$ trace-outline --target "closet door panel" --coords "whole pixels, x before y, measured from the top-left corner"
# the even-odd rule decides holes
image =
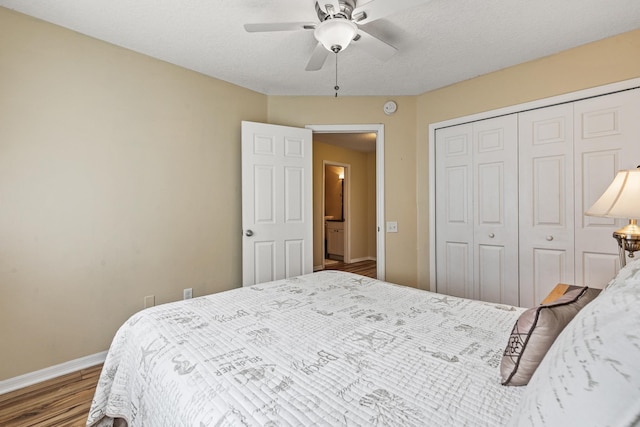
[[[573,104],[567,104],[519,113],[519,190],[520,238],[519,249],[520,271],[520,305],[528,307],[538,305],[557,283],[574,283],[574,232],[573,141]]]
[[[444,246],[444,253],[440,252],[445,258],[443,270],[438,270],[439,278],[437,292],[455,296],[471,298],[472,287],[471,286],[472,273],[471,268],[465,267],[471,265],[472,258],[471,254],[472,246],[466,242],[445,241]]]
[[[472,125],[466,124],[448,128],[438,129],[436,133],[436,185],[438,189],[436,197],[436,292],[462,297],[473,298],[473,219],[472,176]]]
[[[585,216],[584,212],[597,200],[613,180],[618,170],[623,169],[621,156],[622,146],[614,147],[601,151],[585,152],[581,157],[581,176],[580,195],[582,201],[575,213],[577,222],[581,221],[581,227],[576,228],[576,283],[587,286],[601,288],[612,278],[616,275],[619,269],[619,260],[617,243],[612,236],[613,231],[623,226],[626,221],[610,218]]]
[[[501,161],[500,162],[480,164],[477,165],[476,173],[477,185],[478,191],[476,195],[477,205],[477,220],[478,224],[488,227],[504,227],[505,223],[506,207],[504,182],[505,178],[505,162]]]
[[[478,299],[485,301],[506,303],[506,300],[509,296],[505,288],[508,275],[507,266],[505,263],[506,257],[506,249],[504,245],[487,245],[481,244],[476,246],[478,263],[477,274]]]
[[[474,153],[473,160],[474,196],[474,297],[486,301],[515,305],[519,304],[518,285],[518,154],[517,114],[480,121],[473,124]]]
[[[627,219],[617,219],[591,217],[584,215],[585,211],[597,200],[611,182],[619,170],[636,168],[640,163],[640,144],[637,139],[640,134],[640,90],[636,89],[576,102],[574,107],[575,137],[575,173],[576,189],[575,208],[576,283],[602,288],[619,270],[617,242],[612,237],[613,232],[627,223]]]
[[[542,297],[537,300],[530,301],[526,301],[527,294],[523,296],[523,292],[521,291],[521,306],[532,307],[537,305],[549,294],[543,295],[544,290],[550,287],[549,293],[556,286],[549,286],[548,283],[572,283],[572,281],[562,279],[567,276],[567,264],[573,265],[572,259],[569,259],[568,253],[572,254],[573,250],[534,248],[531,263],[531,269],[533,272],[533,283],[538,285],[530,290],[537,298],[540,294]]]

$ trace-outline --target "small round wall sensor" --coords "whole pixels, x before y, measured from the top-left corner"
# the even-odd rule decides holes
[[[397,108],[397,104],[393,101],[387,101],[384,105],[383,109],[385,114],[388,115],[390,115],[396,112]]]

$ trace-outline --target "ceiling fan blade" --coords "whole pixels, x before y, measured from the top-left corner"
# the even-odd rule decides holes
[[[397,52],[396,48],[360,29],[357,31],[359,38],[354,39],[353,44],[369,53],[382,61],[387,61]]]
[[[307,71],[316,71],[320,70],[323,66],[330,52],[320,43],[318,43],[311,56],[305,69]]]
[[[244,27],[247,32],[264,32],[285,31],[306,30],[315,29],[317,24],[313,22],[287,22],[285,23],[262,23],[244,24]]]
[[[340,12],[340,7],[339,0],[317,0],[316,2],[318,6],[323,12],[328,14],[333,13],[337,13]],[[332,12],[329,11],[327,6],[331,6],[333,8]]]
[[[352,19],[359,25],[374,21],[405,9],[425,3],[430,0],[373,0],[360,7],[356,7],[353,11],[352,15]]]

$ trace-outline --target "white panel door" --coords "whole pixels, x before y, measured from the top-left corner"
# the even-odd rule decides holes
[[[454,127],[438,129],[436,133],[436,185],[438,189],[436,199],[436,292],[462,297],[473,298],[473,201],[472,192],[473,188],[472,143],[472,124],[465,124]]]
[[[519,196],[520,232],[519,247],[520,269],[520,306],[531,307],[539,304],[557,283],[574,284],[574,202],[573,169],[573,104],[565,104],[519,113]]]
[[[614,178],[618,170],[636,168],[640,162],[640,89],[636,89],[576,102],[574,106],[575,138],[575,172],[576,190],[575,207],[576,283],[601,288],[617,273],[619,267],[617,243],[612,236],[612,232],[626,224],[628,220],[584,216],[584,212],[597,200]]]
[[[515,305],[519,305],[518,286],[518,123],[516,114],[480,121],[473,124],[473,150],[474,214],[474,297],[480,300]]]
[[[312,233],[312,130],[242,121],[242,216],[243,238],[243,287],[313,272]]]

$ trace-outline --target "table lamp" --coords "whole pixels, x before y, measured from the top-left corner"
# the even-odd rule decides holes
[[[621,267],[626,266],[626,252],[628,252],[630,258],[634,258],[634,251],[640,251],[640,228],[637,223],[637,219],[640,218],[640,165],[636,170],[625,170],[619,171],[613,181],[602,195],[586,213],[586,215],[616,218],[629,218],[629,224],[613,233],[613,237],[617,240],[619,248],[620,262]]]

